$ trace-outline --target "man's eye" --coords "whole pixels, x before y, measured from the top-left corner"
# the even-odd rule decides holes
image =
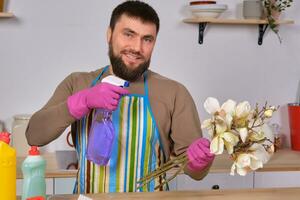
[[[132,34],[130,33],[125,32],[124,35],[127,37],[132,37]]]
[[[150,38],[144,38],[144,41],[150,43],[154,40]]]

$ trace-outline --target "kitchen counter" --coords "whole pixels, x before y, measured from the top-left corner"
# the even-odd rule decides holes
[[[277,188],[275,189],[250,189],[228,190],[219,190],[197,191],[187,191],[165,192],[155,192],[149,193],[145,192],[143,193],[117,193],[101,194],[85,195],[95,200],[101,200],[105,199],[114,200],[132,200],[137,199],[150,200],[154,199],[167,200],[183,199],[188,200],[234,200],[268,200],[280,200],[284,199],[293,200],[299,200],[300,194],[300,188]],[[48,198],[50,200],[77,200],[79,195],[55,195]]]
[[[300,151],[293,151],[289,149],[280,150],[274,154],[268,163],[263,166],[265,167],[256,171],[300,171]],[[50,153],[42,156],[47,160],[46,171],[46,178],[57,178],[72,177],[76,177],[77,170],[69,170],[59,169],[55,154],[56,153]],[[231,168],[232,162],[227,154],[217,155],[210,170],[210,173],[229,173]],[[17,179],[22,179],[21,165],[25,157],[17,157]],[[177,169],[175,169],[168,172],[172,174]]]

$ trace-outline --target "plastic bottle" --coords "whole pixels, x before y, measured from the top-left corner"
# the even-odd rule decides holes
[[[16,150],[9,146],[10,140],[10,134],[6,132],[1,132],[0,135],[0,199],[3,200],[16,200]]]
[[[90,132],[89,134],[87,152],[87,159],[99,165],[107,165],[111,155],[114,138],[115,134],[111,118],[112,114],[112,111],[101,109],[96,109],[93,119]],[[124,87],[129,87],[129,82],[115,76],[111,75],[104,78],[101,82],[106,82],[117,86]]]
[[[22,164],[23,180],[23,187],[22,200],[26,200],[28,198],[36,197],[41,196],[45,198],[46,200],[46,191],[45,172],[46,162],[44,158],[41,156],[39,151],[37,147],[33,145],[29,151],[29,154]]]

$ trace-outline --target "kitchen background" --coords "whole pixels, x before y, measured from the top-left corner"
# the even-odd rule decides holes
[[[294,25],[281,25],[280,34],[283,40],[281,45],[273,32],[267,30],[262,46],[257,45],[258,31],[257,25],[219,25],[209,24],[205,32],[203,45],[198,45],[198,26],[194,24],[186,24],[181,21],[191,15],[188,9],[189,0],[166,0],[162,1],[148,0],[147,2],[154,7],[160,16],[161,27],[152,58],[151,69],[163,75],[182,83],[187,87],[194,99],[202,121],[208,117],[203,107],[204,100],[210,96],[218,98],[221,103],[230,98],[237,101],[247,100],[254,106],[256,102],[262,105],[266,101],[274,105],[281,105],[280,110],[274,116],[271,122],[280,124],[281,131],[285,136],[285,146],[289,146],[289,131],[287,107],[287,103],[297,101],[300,77],[300,20],[300,1],[294,1],[291,8],[288,8],[282,17],[296,21]],[[14,114],[32,114],[43,106],[50,97],[59,83],[70,73],[76,71],[91,71],[109,64],[107,53],[106,32],[112,10],[121,1],[117,0],[28,0],[24,1],[11,0],[7,1],[7,11],[13,12],[16,17],[12,18],[0,18],[0,89],[1,93],[0,118],[10,132]],[[242,18],[242,0],[218,0],[217,3],[224,3],[228,5],[228,10],[220,17],[233,18]],[[49,151],[68,149],[65,139],[66,133],[58,139],[44,148]]]

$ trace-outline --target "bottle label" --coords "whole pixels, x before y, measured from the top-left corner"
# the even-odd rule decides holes
[[[16,166],[16,161],[14,161],[14,159],[0,157],[0,166],[4,168],[8,168]]]

